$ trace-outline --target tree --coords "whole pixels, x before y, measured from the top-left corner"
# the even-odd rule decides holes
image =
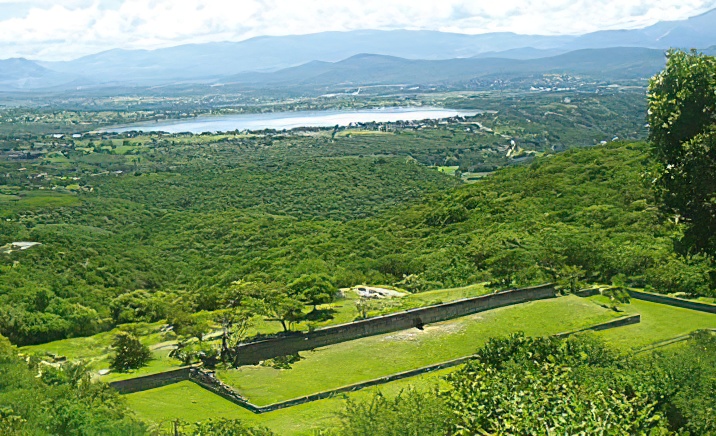
[[[221,356],[224,361],[231,359],[236,346],[245,340],[249,329],[252,325],[252,321],[254,314],[249,308],[243,307],[231,307],[226,309],[221,310],[216,313],[216,321],[221,324],[222,330]]]
[[[607,288],[600,289],[600,294],[610,299],[611,309],[617,311],[620,304],[628,304],[630,301],[630,296],[626,282],[626,277],[622,274],[615,276],[612,280],[612,286]]]
[[[438,394],[437,389],[423,392],[411,387],[399,393],[395,398],[389,398],[380,393],[376,393],[369,400],[355,401],[350,398],[341,414],[341,424],[337,431],[331,434],[350,436],[387,435],[435,436],[448,434],[452,411],[446,408],[443,400]]]
[[[372,298],[366,298],[362,297],[355,301],[356,308],[359,314],[358,319],[367,319],[370,312],[377,311],[379,312],[386,307],[386,301],[382,299]]]
[[[238,420],[224,419],[214,420],[210,419],[205,421],[195,423],[180,431],[176,431],[175,434],[201,436],[271,436],[275,434],[268,429],[259,427],[251,427]]]
[[[0,388],[0,435],[139,435],[148,434],[146,426],[135,420],[117,391],[106,384],[93,382],[86,365],[67,362],[58,366],[40,365],[41,359],[31,359],[29,363],[17,355],[17,351],[4,337],[0,336],[0,369],[2,388]]]
[[[164,301],[165,293],[159,292],[155,296],[144,290],[138,290],[120,295],[112,300],[109,306],[113,321],[118,324],[124,323],[143,322],[154,322],[164,318],[166,301]]]
[[[110,358],[110,369],[120,372],[125,372],[133,369],[137,369],[145,365],[151,359],[151,354],[147,346],[143,345],[136,336],[128,332],[119,332],[114,338],[111,347],[115,353]]]
[[[559,269],[557,276],[557,282],[561,289],[565,289],[570,293],[574,293],[578,291],[582,285],[581,280],[585,276],[585,271],[578,266],[566,265]]]
[[[333,301],[336,289],[329,277],[324,274],[311,274],[309,275],[303,275],[291,283],[288,287],[292,294],[296,296],[308,304],[312,305],[315,311],[318,305],[331,303]]]
[[[652,79],[649,86],[649,120],[652,151],[659,164],[656,174],[657,187],[666,212],[676,215],[676,219],[685,221],[688,227],[684,237],[684,249],[688,251],[716,253],[716,119],[716,58],[699,54],[695,51],[687,52],[673,50],[668,52],[666,69]]]
[[[270,321],[277,321],[281,323],[284,331],[288,331],[291,324],[298,321],[303,318],[303,303],[298,299],[279,289],[275,289],[267,292],[262,298],[252,298],[252,305],[256,313],[265,316]]]
[[[190,313],[187,309],[177,305],[168,318],[167,321],[177,335],[191,338],[195,336],[201,343],[204,339],[205,335],[211,331],[212,313],[206,312]]]

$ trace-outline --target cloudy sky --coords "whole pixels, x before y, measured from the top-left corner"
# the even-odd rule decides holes
[[[158,48],[186,43],[230,40],[237,41],[256,36],[312,33],[331,30],[376,29],[429,29],[473,34],[497,31],[509,31],[526,34],[580,34],[603,29],[644,27],[658,21],[684,19],[716,7],[716,0],[539,0],[195,0],[0,0],[0,58],[19,57],[48,60],[69,59],[113,48]]]

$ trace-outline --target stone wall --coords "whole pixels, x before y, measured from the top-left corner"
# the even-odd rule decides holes
[[[716,305],[678,298],[670,297],[666,295],[633,290],[628,290],[631,298],[641,300],[678,307],[699,311],[711,313],[716,313]],[[589,297],[600,294],[599,289],[591,288],[575,292],[575,295],[582,297]]]
[[[298,333],[239,345],[236,350],[235,366],[256,364],[262,361],[281,356],[366,337],[418,327],[428,324],[447,320],[501,307],[537,300],[556,297],[556,290],[552,284],[534,287],[500,292],[483,296],[459,300],[438,305],[425,307],[316,330],[312,332]]]
[[[664,295],[651,293],[640,291],[628,290],[631,297],[636,299],[674,306],[699,311],[711,313],[716,313],[716,305],[709,304],[671,297]]]
[[[143,376],[125,380],[117,381],[108,384],[122,394],[126,394],[143,391],[160,387],[189,379],[190,370],[195,367],[189,366],[159,373]]]
[[[190,380],[234,403],[254,413],[260,414],[319,400],[333,397],[342,393],[352,392],[366,388],[420,375],[439,370],[454,367],[465,363],[476,357],[473,355],[460,358],[402,372],[333,389],[263,406],[254,405],[247,399],[243,397],[231,387],[226,385],[217,378],[213,373],[199,370],[192,370]],[[559,337],[565,337],[585,331],[600,331],[633,324],[640,322],[640,315],[633,315],[624,317],[578,330],[555,335]]]
[[[627,316],[623,317],[597,325],[574,331],[562,333],[555,335],[557,337],[566,337],[571,335],[577,333],[588,331],[601,331],[620,327],[635,324],[641,323],[641,317],[640,313],[635,315]]]

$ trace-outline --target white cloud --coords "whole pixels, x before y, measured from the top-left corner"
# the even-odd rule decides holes
[[[505,31],[527,34],[579,34],[604,29],[641,27],[662,20],[684,19],[716,6],[715,0],[586,0],[348,0],[26,0],[0,0],[0,58],[19,56],[41,59],[66,59],[113,48],[155,48],[186,43],[244,39],[255,36],[301,34],[332,30],[377,29],[430,29],[466,33]]]

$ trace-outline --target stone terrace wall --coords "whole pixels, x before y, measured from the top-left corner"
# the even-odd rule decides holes
[[[501,307],[537,300],[556,297],[556,291],[553,284],[501,292],[483,296],[459,300],[438,305],[406,311],[316,330],[312,332],[300,333],[239,345],[236,350],[236,356],[235,366],[256,364],[262,361],[280,356],[286,355],[365,337],[418,327],[428,324],[447,320]]]
[[[607,330],[624,326],[635,324],[639,324],[641,321],[641,317],[640,313],[635,315],[628,316],[622,317],[617,319],[593,326],[578,330],[562,333],[556,335],[554,336],[563,338],[578,333],[589,331],[600,331]]]
[[[465,363],[475,358],[475,354],[460,358],[386,376],[334,389],[263,406],[254,405],[247,399],[243,397],[230,386],[226,385],[217,378],[214,373],[195,369],[191,371],[190,380],[234,403],[256,414],[265,413],[327,398],[343,393],[357,391],[368,387],[375,386],[443,369],[457,366]],[[554,335],[558,337],[567,337],[573,334],[591,330],[596,331],[605,330],[638,323],[640,322],[640,315],[633,315],[624,317],[578,330]]]
[[[631,297],[636,299],[674,306],[699,311],[710,313],[716,313],[716,305],[687,300],[668,296],[640,291],[628,290]]]
[[[156,374],[153,374],[109,383],[110,386],[122,394],[126,394],[148,390],[176,383],[189,379],[190,372],[194,367],[188,366]]]

